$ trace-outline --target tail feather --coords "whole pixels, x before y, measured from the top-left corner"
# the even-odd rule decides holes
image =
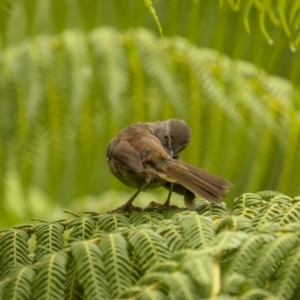
[[[177,183],[181,185],[187,189],[195,193],[200,195],[206,199],[214,202],[219,203],[221,199],[225,197],[230,188],[234,185],[227,180],[221,177],[204,170],[195,167],[185,163],[175,160],[165,160],[164,162],[160,162],[160,172],[164,173],[164,177],[166,176],[172,181]]]

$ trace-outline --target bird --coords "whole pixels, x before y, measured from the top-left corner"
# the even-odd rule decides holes
[[[169,119],[164,121],[148,122],[147,124],[154,129],[154,134],[160,141],[164,148],[170,155],[173,159],[179,159],[179,153],[186,148],[191,138],[191,130],[189,126],[182,120],[176,119]],[[169,206],[169,204],[172,192],[182,195],[184,195],[184,200],[186,207],[190,210],[195,210],[195,194],[189,190],[177,183],[166,182],[163,187],[169,190],[168,197],[165,204],[161,205],[153,201],[149,204],[152,206]]]
[[[140,192],[155,189],[159,187],[164,187],[169,190],[168,196],[166,202],[160,205],[156,203],[151,203],[163,207],[171,207],[170,202],[171,195],[173,191],[184,196],[184,200],[188,210],[195,210],[194,197],[198,194],[209,201],[219,203],[226,195],[233,184],[227,180],[219,176],[179,160],[179,154],[189,143],[191,136],[191,131],[189,127],[183,120],[177,119],[169,119],[164,121],[148,122],[144,123],[140,122],[130,125],[118,133],[109,143],[107,147],[106,156],[110,172],[124,184],[137,190],[133,195],[126,203],[112,211],[113,213],[124,210],[141,210],[140,208],[133,206],[133,202]]]

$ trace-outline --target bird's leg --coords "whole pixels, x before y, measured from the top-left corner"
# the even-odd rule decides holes
[[[134,194],[126,203],[119,207],[111,211],[113,213],[125,210],[130,210],[143,211],[143,209],[139,207],[133,206],[132,204],[135,199],[139,194],[140,192],[144,190],[147,185],[148,185],[151,178],[145,180],[145,182]]]
[[[161,204],[153,201],[149,203],[150,206],[155,207],[166,208],[170,208],[179,209],[178,207],[174,205],[170,205],[170,201],[174,186],[174,183],[170,182],[170,186],[168,195],[167,199],[164,204]]]
[[[142,190],[143,189],[138,189],[134,194],[126,203],[115,209],[110,212],[114,213],[125,210],[136,210],[140,211],[144,210],[142,208],[133,206],[132,204],[134,200]]]
[[[174,186],[174,183],[170,183],[170,187],[167,199],[163,205],[167,207],[171,206],[170,205],[170,201]]]

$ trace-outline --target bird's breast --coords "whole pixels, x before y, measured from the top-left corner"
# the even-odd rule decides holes
[[[136,172],[127,168],[125,168],[113,159],[112,158],[109,162],[109,168],[112,174],[116,177],[124,184],[129,187],[134,188],[140,188],[144,183],[150,179],[150,181],[146,188],[146,190],[154,189],[160,187],[164,184],[165,184],[165,180],[164,180],[157,175],[152,173],[150,170],[145,169],[144,171],[140,172]]]

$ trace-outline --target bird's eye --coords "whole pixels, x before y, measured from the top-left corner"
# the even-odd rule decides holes
[[[168,135],[164,135],[164,140],[168,141]]]

